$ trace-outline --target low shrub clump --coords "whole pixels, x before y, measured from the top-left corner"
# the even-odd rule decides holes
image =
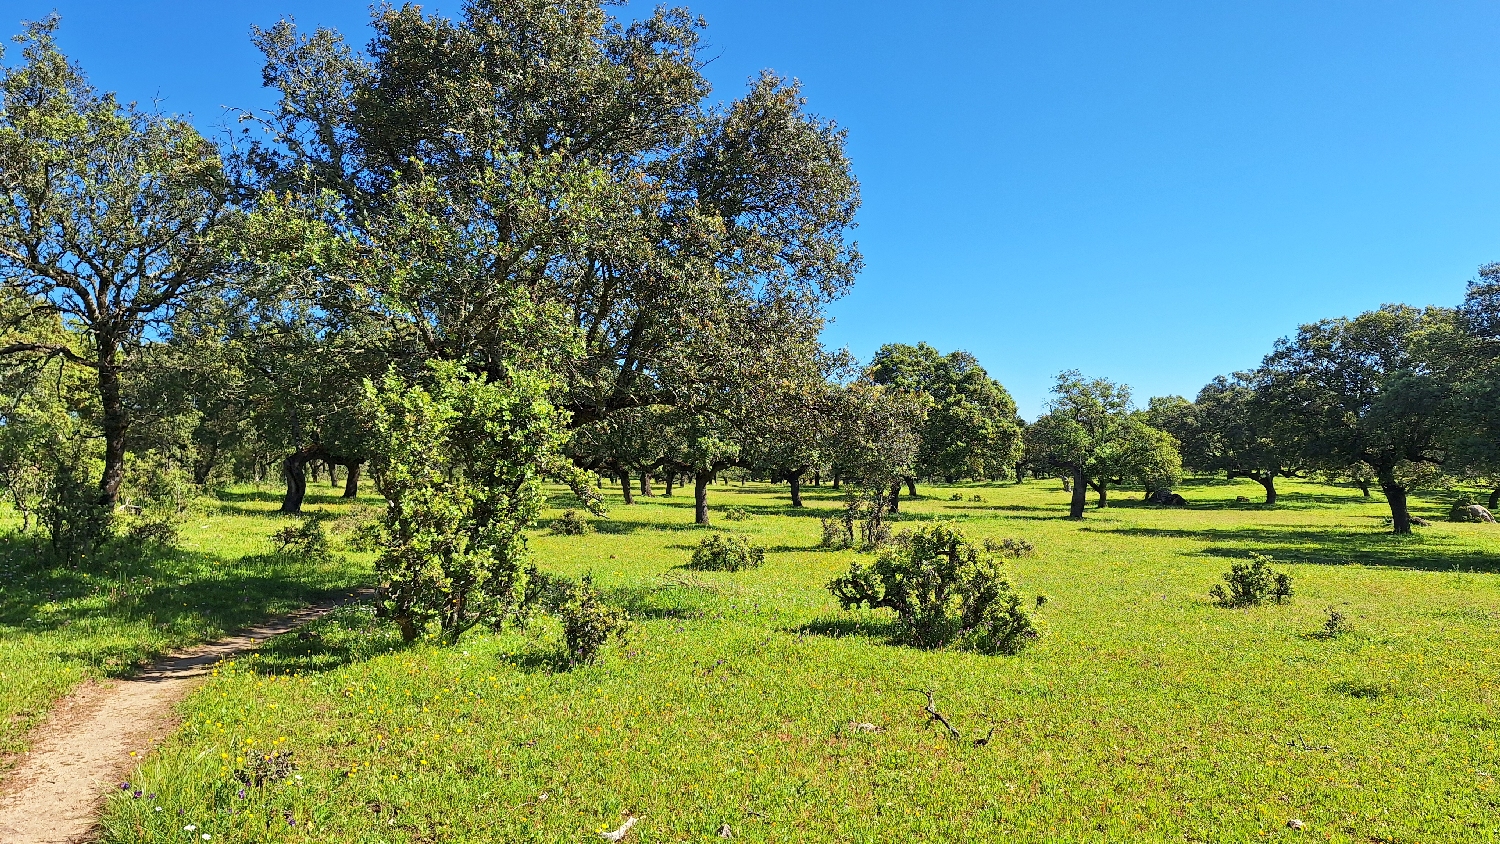
[[[1033,544],[1026,540],[1017,538],[1006,538],[998,541],[987,537],[984,541],[984,549],[992,554],[1017,558],[1034,556],[1035,548]]]
[[[693,553],[690,567],[698,570],[735,571],[758,567],[764,563],[764,550],[740,536],[715,532],[704,539]]]
[[[1266,555],[1252,553],[1250,562],[1233,564],[1231,570],[1223,576],[1225,583],[1214,586],[1209,595],[1222,607],[1241,607],[1258,605],[1270,601],[1280,604],[1293,595],[1292,580],[1289,574],[1273,570],[1270,565],[1274,560]]]
[[[552,521],[549,526],[552,533],[559,535],[568,535],[573,536],[590,534],[594,529],[591,523],[579,515],[576,510],[568,509],[558,518]]]
[[[1323,624],[1318,634],[1320,638],[1334,639],[1350,632],[1351,627],[1345,614],[1330,606],[1326,611],[1326,616]]]
[[[964,494],[957,492],[950,494],[949,499],[951,501],[964,501]]]
[[[270,538],[278,555],[285,557],[298,557],[311,561],[328,560],[331,555],[329,540],[321,518],[317,516],[308,516],[299,519],[274,533]]]
[[[732,521],[744,521],[751,518],[751,514],[743,508],[731,506],[725,508],[722,515],[725,520]]]
[[[598,590],[594,587],[590,576],[585,575],[579,583],[571,585],[558,611],[563,628],[565,646],[570,664],[579,665],[592,663],[611,638],[623,640],[628,624],[628,616],[622,609],[607,604]]]
[[[834,517],[825,517],[820,519],[822,531],[820,546],[830,550],[843,550],[853,546],[853,533],[851,525],[844,518]]]
[[[902,535],[900,541],[882,551],[872,567],[855,561],[848,574],[829,583],[829,590],[845,609],[861,606],[890,609],[895,613],[905,640],[918,647],[938,647],[951,643],[983,653],[1014,653],[1039,635],[1019,596],[1003,574],[995,557],[972,544],[958,528],[944,522]]]

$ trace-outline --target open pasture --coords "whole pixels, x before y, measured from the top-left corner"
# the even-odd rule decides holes
[[[467,635],[457,646],[402,645],[393,627],[353,607],[223,669],[184,705],[182,729],[110,801],[103,823],[109,842],[166,842],[211,835],[214,842],[316,841],[387,842],[591,841],[635,813],[632,841],[944,841],[948,840],[1195,841],[1477,841],[1500,837],[1497,679],[1500,675],[1500,528],[1437,522],[1409,537],[1390,534],[1385,503],[1347,488],[1288,481],[1279,507],[1235,503],[1260,487],[1209,480],[1183,484],[1190,510],[1146,508],[1127,491],[1080,522],[1062,520],[1068,500],[1056,482],[921,488],[922,498],[903,501],[898,529],[924,519],[954,519],[974,538],[1027,538],[1038,553],[1006,563],[1023,596],[1049,599],[1036,611],[1043,637],[1013,657],[892,645],[888,612],[841,611],[824,587],[856,554],[819,550],[819,516],[832,513],[839,500],[827,487],[808,488],[806,511],[788,508],[785,485],[714,486],[715,528],[744,534],[767,550],[765,566],[733,574],[684,568],[705,530],[692,525],[691,497],[617,500],[591,535],[532,537],[541,569],[593,580],[635,619],[627,644],[611,644],[596,664],[567,669],[554,621]],[[1206,594],[1231,563],[1253,552],[1270,554],[1295,580],[1290,604],[1223,610]],[[924,712],[923,688],[962,737],[956,742]],[[1321,636],[1329,607],[1348,618],[1348,633]],[[1415,499],[1414,514],[1441,519],[1441,501]],[[743,507],[750,519],[724,522],[723,507]],[[554,515],[572,498],[556,492]]]

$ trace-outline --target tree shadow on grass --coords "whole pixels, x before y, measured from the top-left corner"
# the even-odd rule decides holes
[[[365,605],[350,605],[335,610],[299,630],[276,637],[263,644],[251,658],[242,662],[243,667],[260,674],[294,674],[326,672],[388,654],[408,649],[411,645],[403,641],[396,626],[375,618],[373,606]]]
[[[58,658],[85,661],[112,675],[123,675],[158,655],[161,642],[184,644],[215,638],[286,612],[348,593],[361,586],[368,575],[338,560],[320,563],[270,556],[228,559],[199,551],[151,546],[136,549],[116,548],[118,555],[101,558],[86,569],[47,565],[47,548],[34,537],[0,536],[0,623],[32,632],[79,630],[74,648],[54,653]],[[88,646],[89,636],[107,636],[107,643]],[[109,635],[110,624],[118,625],[124,637]]]
[[[625,610],[632,618],[645,620],[654,619],[693,619],[705,617],[720,601],[718,588],[706,583],[682,582],[650,587],[637,586],[615,587],[603,591],[608,602]]]
[[[854,617],[847,615],[831,615],[819,617],[793,628],[789,628],[787,632],[801,636],[817,636],[831,638],[846,638],[853,637],[879,639],[885,644],[900,645],[906,644],[899,626],[894,618]]]
[[[1443,546],[1423,536],[1403,537],[1388,533],[1339,530],[1316,530],[1292,528],[1239,528],[1169,529],[1132,527],[1095,530],[1100,533],[1146,537],[1196,540],[1209,543],[1237,543],[1235,547],[1217,546],[1204,549],[1203,554],[1232,558],[1245,558],[1252,552],[1266,554],[1281,562],[1323,565],[1365,565],[1437,572],[1468,571],[1491,573],[1500,572],[1500,559],[1477,549]]]

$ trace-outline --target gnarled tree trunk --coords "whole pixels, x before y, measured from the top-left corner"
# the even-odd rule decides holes
[[[675,476],[675,472],[668,471],[664,476],[664,493],[665,497],[672,497],[674,488]]]
[[[655,497],[651,485],[650,471],[643,471],[640,478],[640,494],[644,497]]]
[[[900,498],[902,486],[902,482],[898,480],[892,484],[888,502],[888,512],[893,513],[899,513]]]
[[[634,503],[630,472],[627,470],[621,470],[618,474],[622,489],[624,500],[624,504],[631,505]]]
[[[1081,471],[1075,471],[1070,483],[1072,495],[1070,507],[1069,519],[1082,519],[1085,511],[1088,485],[1087,480]]]
[[[99,347],[99,366],[97,372],[97,381],[102,411],[101,426],[105,443],[105,462],[100,481],[99,504],[112,510],[117,502],[123,480],[127,433],[129,422],[122,394],[118,349],[112,337],[96,336]]]
[[[914,499],[917,497],[917,491],[915,479],[909,477],[906,481],[909,496]]]
[[[790,487],[792,506],[799,508],[804,507],[801,494],[801,480],[803,472],[799,470],[789,473],[787,477]]]
[[[283,459],[283,473],[287,486],[287,491],[279,511],[284,514],[300,514],[307,489],[307,469],[309,462],[326,457],[322,445],[310,445],[294,452]]]
[[[706,525],[710,524],[708,512],[707,497],[707,490],[713,479],[714,472],[700,472],[695,473],[694,480],[695,508],[695,524]]]
[[[1263,487],[1265,491],[1265,503],[1268,505],[1273,505],[1277,503],[1278,494],[1275,485],[1275,475],[1268,473],[1255,478]]]
[[[1500,509],[1500,488],[1496,488],[1490,493],[1488,508],[1492,511]]]
[[[1393,532],[1399,535],[1411,535],[1411,519],[1408,507],[1408,490],[1394,479],[1392,472],[1386,471],[1381,473],[1379,478],[1382,490],[1387,499],[1392,514]]]
[[[347,472],[343,495],[342,497],[346,499],[355,499],[358,495],[358,490],[362,464],[356,461],[352,461],[347,464]]]

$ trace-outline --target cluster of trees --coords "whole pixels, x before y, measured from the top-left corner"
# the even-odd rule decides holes
[[[1373,482],[1389,501],[1394,532],[1404,534],[1412,531],[1407,499],[1415,489],[1441,484],[1476,483],[1492,487],[1491,507],[1500,494],[1500,265],[1481,266],[1478,279],[1470,282],[1464,302],[1457,308],[1390,305],[1350,318],[1330,319],[1302,326],[1294,336],[1280,340],[1258,368],[1213,379],[1191,402],[1181,397],[1153,399],[1144,416],[1150,424],[1173,435],[1180,442],[1182,461],[1188,468],[1256,480],[1265,488],[1267,504],[1276,502],[1275,479],[1315,474],[1360,485],[1367,496]]]

